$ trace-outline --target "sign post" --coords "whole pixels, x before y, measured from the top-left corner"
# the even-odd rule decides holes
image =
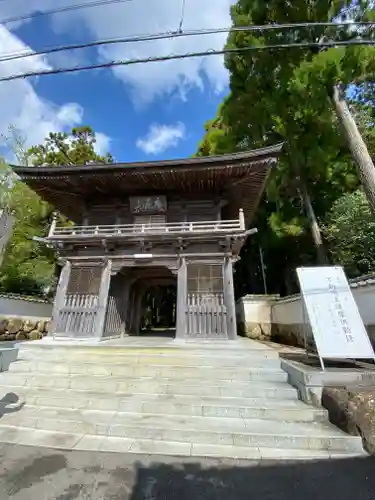
[[[312,331],[322,368],[324,369],[324,358],[331,359],[375,359],[375,354],[346,277],[343,268],[336,266],[328,267],[297,268],[297,274],[300,285],[302,300]]]

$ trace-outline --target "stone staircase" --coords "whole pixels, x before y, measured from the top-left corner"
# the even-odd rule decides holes
[[[12,364],[9,372],[0,373],[0,442],[70,449],[204,457],[300,459],[312,459],[359,455],[364,455],[360,438],[349,436],[329,424],[325,410],[308,406],[298,400],[296,391],[286,383],[287,375],[281,370],[278,355],[275,351],[259,343],[244,340],[222,343],[188,343],[180,345],[175,342],[160,339],[159,346],[144,339],[133,345],[48,345],[43,341],[21,345],[17,361]]]

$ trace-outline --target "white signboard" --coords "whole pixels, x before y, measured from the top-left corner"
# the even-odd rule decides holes
[[[320,358],[347,359],[374,359],[374,352],[343,269],[339,267],[315,267],[313,268],[298,268],[297,272],[302,296],[318,352]]]

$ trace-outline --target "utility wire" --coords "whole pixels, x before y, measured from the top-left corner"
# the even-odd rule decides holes
[[[346,46],[371,46],[375,45],[375,40],[366,40],[355,39],[344,41],[316,42],[291,43],[283,44],[273,44],[261,46],[252,45],[247,47],[239,48],[217,50],[213,49],[201,52],[194,52],[182,54],[144,58],[138,58],[126,60],[112,61],[105,63],[78,66],[69,68],[61,68],[16,74],[0,77],[0,82],[10,81],[20,79],[36,76],[40,76],[64,73],[68,73],[119,66],[127,66],[131,65],[182,59],[202,57],[216,55],[223,55],[233,53],[239,53],[277,49],[300,48],[314,48]]]
[[[353,22],[346,22],[336,23],[328,22],[322,23],[316,22],[314,23],[300,23],[282,24],[254,25],[238,27],[193,30],[187,31],[171,31],[153,34],[139,35],[130,37],[107,39],[84,43],[66,45],[42,49],[38,51],[27,51],[10,53],[0,56],[0,62],[10,61],[27,57],[47,55],[53,53],[78,49],[88,48],[98,46],[117,44],[121,44],[161,40],[170,38],[174,38],[195,36],[234,32],[247,32],[262,31],[279,30],[320,26],[326,27],[353,26]],[[375,26],[375,22],[366,21],[355,23],[356,25]]]
[[[84,3],[76,4],[64,7],[43,11],[39,11],[32,14],[26,14],[28,15],[10,17],[2,20],[0,20],[0,24],[6,25],[13,23],[32,19],[40,17],[45,16],[77,10],[102,6],[119,3],[129,2],[134,0],[95,0],[93,1]]]

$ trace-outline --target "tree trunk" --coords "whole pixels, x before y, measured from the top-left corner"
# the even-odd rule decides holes
[[[320,228],[312,204],[311,199],[309,194],[305,183],[301,177],[299,179],[299,187],[301,198],[306,211],[307,216],[310,224],[310,228],[314,244],[315,244],[317,256],[317,263],[321,266],[325,266],[329,264],[329,262],[325,250]]]
[[[375,167],[364,141],[360,133],[353,117],[346,102],[342,89],[338,84],[333,89],[332,99],[338,119],[344,131],[349,148],[355,160],[361,181],[364,190],[372,212],[375,218]]]
[[[296,160],[296,156],[292,151],[291,155],[291,159],[294,170],[298,179],[298,191],[309,222],[313,241],[316,249],[317,263],[320,266],[326,266],[330,264],[326,253],[320,228],[312,205],[311,198],[308,192],[302,169],[300,165]]]

